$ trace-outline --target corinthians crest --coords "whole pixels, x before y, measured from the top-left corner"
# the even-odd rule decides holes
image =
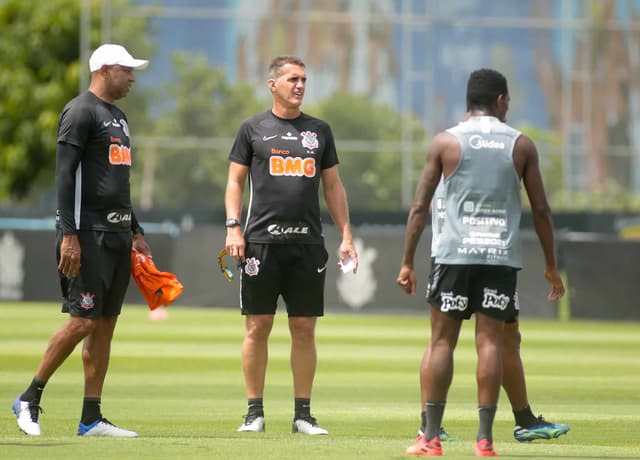
[[[302,143],[303,147],[309,150],[313,150],[319,148],[319,143],[317,137],[317,133],[309,131],[305,131],[300,133],[302,137]]]
[[[80,307],[86,310],[90,310],[94,308],[95,305],[94,300],[95,294],[91,293],[84,293],[84,292],[80,294],[81,298],[81,300]]]
[[[256,258],[252,257],[247,259],[245,265],[244,269],[245,273],[249,276],[255,276],[258,274],[259,270],[260,261]]]

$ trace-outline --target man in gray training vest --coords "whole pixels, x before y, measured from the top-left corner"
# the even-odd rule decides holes
[[[521,212],[520,181],[524,183],[530,203],[535,227],[545,258],[544,275],[552,287],[547,299],[556,301],[564,295],[564,287],[556,267],[553,225],[538,164],[538,152],[531,139],[505,124],[510,100],[505,76],[494,70],[482,69],[470,73],[467,89],[467,108],[469,115],[465,121],[435,136],[429,148],[426,161],[408,217],[403,257],[398,282],[407,293],[415,290],[414,256],[438,183],[443,180],[438,196],[445,214],[432,255],[434,262],[427,292],[431,323],[430,354],[422,380],[426,393],[426,430],[406,452],[411,455],[430,456],[443,455],[439,434],[448,391],[453,375],[453,354],[463,321],[476,313],[476,333],[479,424],[476,446],[476,456],[497,456],[493,447],[492,430],[502,378],[502,359],[505,323],[517,317],[515,306],[517,271],[522,268],[519,229]],[[431,218],[439,218],[436,211]]]

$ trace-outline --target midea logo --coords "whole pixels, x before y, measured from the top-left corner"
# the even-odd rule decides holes
[[[477,135],[472,135],[469,139],[469,144],[471,148],[477,150],[482,148],[497,149],[505,149],[505,144],[501,142],[497,142],[493,140],[488,140],[484,139],[481,135],[475,134]]]

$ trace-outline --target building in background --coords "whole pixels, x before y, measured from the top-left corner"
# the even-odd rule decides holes
[[[134,7],[124,14],[146,15],[154,25],[156,49],[151,68],[138,78],[143,85],[154,85],[171,79],[171,53],[185,51],[204,55],[212,65],[225,67],[228,80],[248,82],[262,91],[270,58],[277,54],[289,53],[303,56],[314,84],[309,87],[306,104],[328,98],[339,91],[362,94],[404,113],[415,114],[429,133],[434,133],[462,119],[465,111],[464,92],[468,72],[479,67],[495,67],[508,77],[513,100],[509,123],[519,127],[528,127],[559,139],[557,145],[541,143],[553,164],[562,164],[558,185],[570,192],[592,192],[613,186],[640,193],[640,57],[640,0],[606,0],[590,2],[577,0],[290,0],[132,0]],[[415,141],[407,127],[401,127],[397,140],[402,156],[404,175],[403,207],[409,206],[415,171],[409,152],[415,149]],[[112,11],[114,21],[120,12]]]

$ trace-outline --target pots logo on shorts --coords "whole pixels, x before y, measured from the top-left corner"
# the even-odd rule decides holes
[[[81,302],[80,307],[86,310],[90,310],[94,308],[95,305],[94,300],[95,294],[87,293],[81,293]]]
[[[246,259],[245,264],[244,270],[247,275],[250,276],[255,276],[258,274],[259,270],[260,261],[254,257]]]

